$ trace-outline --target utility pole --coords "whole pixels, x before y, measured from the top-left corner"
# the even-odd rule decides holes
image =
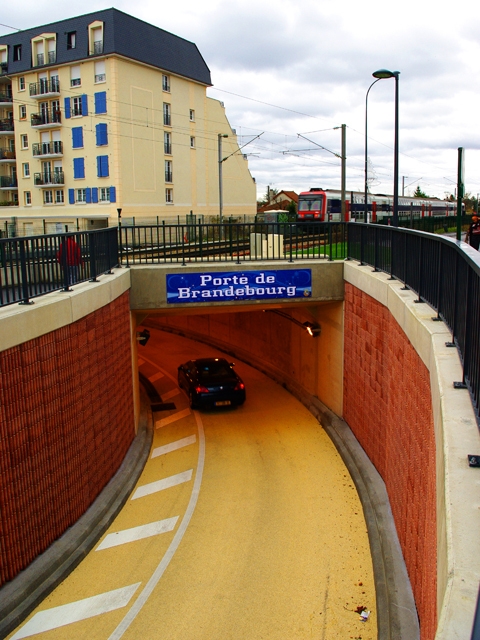
[[[344,222],[346,218],[346,125],[342,123],[341,128],[341,143],[342,147],[341,156],[341,221]]]
[[[458,150],[458,160],[457,183],[457,230],[456,237],[459,242],[461,240],[462,224],[462,208],[464,192],[464,148],[460,147]]]
[[[219,167],[218,171],[219,175],[219,222],[221,226],[223,222],[223,192],[222,169],[223,158],[222,155],[222,138],[226,138],[229,136],[226,134],[222,134],[218,133],[218,163]]]

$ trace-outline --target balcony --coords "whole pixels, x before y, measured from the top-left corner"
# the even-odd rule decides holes
[[[103,52],[103,40],[99,41],[95,41],[93,44],[93,50],[90,51],[90,55],[95,55],[102,54]]]
[[[14,129],[14,125],[13,120],[7,119],[3,119],[5,120],[0,120],[0,134],[8,134],[6,135],[13,133]]]
[[[168,183],[172,183],[173,181],[173,175],[172,171],[165,170],[165,182]]]
[[[6,163],[10,162],[14,164],[16,156],[15,151],[10,149],[4,148],[0,148],[0,161],[6,162]]]
[[[4,75],[8,73],[8,63],[6,62],[1,62],[0,65],[0,75]]]
[[[8,106],[12,106],[13,104],[13,97],[11,92],[7,92],[5,93],[1,92],[0,95],[0,105],[3,107]]]
[[[34,185],[38,187],[64,186],[64,171],[55,171],[53,172],[34,173]]]
[[[43,99],[51,97],[58,97],[60,94],[60,84],[58,78],[53,78],[49,80],[45,79],[35,83],[30,83],[29,88],[30,96],[34,98]]]
[[[33,156],[40,157],[56,157],[63,156],[63,143],[60,141],[54,141],[47,143],[34,143],[32,146],[32,150]]]
[[[57,126],[61,123],[61,113],[59,109],[49,109],[37,114],[31,114],[31,126],[37,128],[51,128]]]
[[[38,53],[36,56],[36,65],[34,66],[43,66],[47,64],[54,64],[56,61],[56,51],[48,51],[46,57],[44,53]]]
[[[17,189],[18,185],[16,177],[8,176],[0,176],[0,189]]]

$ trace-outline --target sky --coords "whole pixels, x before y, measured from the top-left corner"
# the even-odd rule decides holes
[[[375,0],[229,0],[177,0],[171,4],[156,0],[115,0],[114,7],[195,43],[211,71],[212,84],[206,95],[223,102],[230,125],[234,128],[257,185],[257,199],[264,196],[268,186],[278,190],[305,191],[312,187],[339,189],[341,185],[341,125],[346,124],[346,186],[348,191],[365,191],[365,119],[368,112],[368,166],[369,190],[374,193],[393,194],[395,79],[382,79],[370,89],[366,108],[366,94],[374,79],[371,74],[380,68],[399,72],[399,193],[410,197],[418,186],[429,196],[443,198],[457,190],[458,147],[465,148],[464,190],[476,197],[480,190],[480,7],[469,0],[457,0],[454,5],[426,0],[406,0],[396,5]],[[44,0],[20,0],[2,4],[0,35],[14,33],[9,27],[23,29],[111,7],[111,1],[72,0],[53,4]]]

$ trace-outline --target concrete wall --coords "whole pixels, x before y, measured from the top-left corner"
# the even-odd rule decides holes
[[[0,310],[0,508],[1,514],[0,559],[0,585],[13,578],[82,516],[119,468],[135,436],[128,271],[115,275],[102,277],[102,282],[76,285],[72,293],[59,293],[37,299],[34,305],[27,307],[15,305]]]

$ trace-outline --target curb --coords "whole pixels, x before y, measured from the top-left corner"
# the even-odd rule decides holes
[[[142,402],[139,429],[119,469],[82,517],[24,570],[0,589],[0,639],[2,640],[15,629],[50,592],[64,580],[83,559],[94,546],[115,518],[127,500],[142,472],[150,451],[153,438],[152,416],[147,401],[142,397]]]

